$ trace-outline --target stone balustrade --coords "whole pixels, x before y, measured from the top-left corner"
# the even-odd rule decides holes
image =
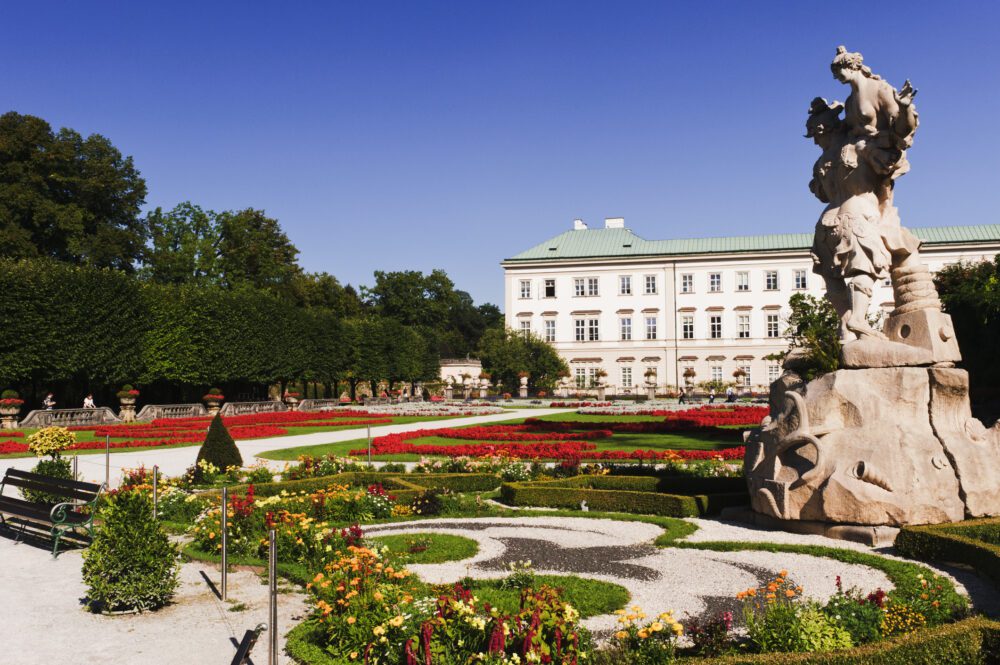
[[[110,407],[99,407],[91,409],[70,409],[32,410],[19,425],[23,428],[30,428],[54,426],[64,427],[112,424],[123,422]]]
[[[338,407],[341,403],[338,397],[333,399],[304,399],[299,402],[299,411],[318,411],[334,407]]]
[[[143,406],[136,416],[136,421],[150,421],[165,418],[179,418],[202,417],[207,416],[207,409],[203,404],[197,403],[189,404],[148,404]]]
[[[262,401],[258,402],[226,402],[221,408],[221,415],[226,416],[231,416],[262,413],[271,413],[288,411],[289,407],[283,402],[279,401]]]

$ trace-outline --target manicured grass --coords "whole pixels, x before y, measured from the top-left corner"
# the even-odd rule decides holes
[[[372,537],[370,541],[374,547],[388,547],[390,552],[404,556],[406,564],[429,564],[460,560],[469,558],[478,553],[478,544],[475,540],[450,534],[426,533],[409,533],[403,534]],[[410,552],[411,548],[416,541],[426,541],[427,549],[421,552]]]
[[[287,430],[287,434],[277,435],[273,438],[325,432],[332,432],[344,430],[363,430],[368,426],[362,425],[341,425],[298,427],[293,424],[281,423],[276,425]],[[418,422],[427,422],[449,420],[465,416],[401,416],[392,418],[392,422],[372,426],[373,430],[380,427]],[[149,450],[200,446],[202,442],[192,442],[155,446],[141,446],[125,448],[112,448],[112,453],[145,451]],[[78,442],[104,441],[104,437],[95,437],[92,431],[74,431]],[[67,454],[104,454],[105,450],[101,449],[70,450]],[[11,458],[30,457],[34,456],[29,452],[0,455],[0,459]],[[38,430],[38,428],[26,428],[19,431],[24,432],[24,438],[12,439],[22,443],[26,442],[26,437]],[[242,439],[237,442],[252,441],[254,439]],[[120,439],[112,438],[112,444]],[[5,440],[1,431],[0,440]],[[297,459],[297,455],[286,459]]]
[[[716,450],[740,445],[738,433],[729,434],[708,430],[698,434],[665,433],[661,434],[629,433],[616,434],[609,439],[592,440],[599,450],[678,450],[682,449],[701,450]],[[331,455],[343,457],[349,455],[351,451],[365,449],[367,445],[367,439],[357,439],[349,441],[267,451],[259,455],[264,458],[281,461],[296,461],[301,454],[316,457]],[[602,416],[569,412],[542,416],[539,420],[578,422],[648,422],[663,421],[662,417],[646,416]],[[409,441],[415,444],[454,445],[471,443],[462,440],[431,436]],[[373,459],[381,461],[417,461],[423,456],[416,454],[374,455]],[[513,419],[493,423],[489,426],[523,424],[524,419]],[[746,428],[733,428],[739,431]]]
[[[630,594],[624,587],[616,584],[570,575],[537,575],[535,579],[534,589],[543,584],[560,590],[560,597],[580,612],[582,618],[612,613],[624,607],[629,602]],[[520,607],[520,589],[501,589],[502,580],[474,580],[471,590],[481,603],[489,604],[508,614],[516,613]]]

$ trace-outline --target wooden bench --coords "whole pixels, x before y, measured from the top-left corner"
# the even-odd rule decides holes
[[[60,541],[68,531],[85,531],[93,538],[93,524],[98,498],[105,488],[104,484],[97,484],[67,479],[56,478],[12,468],[8,468],[0,485],[0,520],[7,525],[7,515],[19,518],[22,524],[22,533],[29,524],[36,528],[48,528],[53,541],[53,557],[57,556]],[[8,485],[61,498],[67,501],[53,503],[37,503],[2,494]]]

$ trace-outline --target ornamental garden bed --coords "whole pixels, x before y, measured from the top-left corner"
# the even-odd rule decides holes
[[[988,518],[948,524],[903,527],[897,537],[894,545],[905,555],[920,560],[963,564],[974,568],[991,579],[1000,588],[1000,518]]]
[[[572,478],[545,481],[504,483],[501,489],[502,500],[510,505],[561,508],[580,508],[584,501],[588,508],[605,511],[661,515],[675,517],[694,517],[716,514],[726,507],[749,504],[749,497],[744,479],[738,478],[712,478],[625,476],[577,476]]]

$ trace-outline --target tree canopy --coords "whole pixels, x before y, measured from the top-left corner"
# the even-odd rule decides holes
[[[536,390],[553,390],[561,374],[569,371],[567,365],[552,346],[533,334],[502,328],[491,328],[484,333],[480,341],[479,354],[485,372],[490,373],[494,382],[500,381],[510,389],[515,389],[519,384],[519,372],[526,371],[529,375],[529,388]]]
[[[946,312],[951,316],[962,356],[962,366],[968,369],[973,396],[986,396],[985,391],[996,385],[996,377],[1000,369],[1000,255],[991,260],[973,263],[965,262],[947,266],[935,274],[935,282]]]
[[[93,134],[85,138],[67,127],[55,133],[47,122],[37,117],[9,112],[0,116],[0,256],[19,258],[47,257],[78,264],[114,268],[131,273],[142,253],[146,239],[146,227],[140,215],[140,208],[145,203],[146,185],[130,157],[124,157],[104,136]]]

